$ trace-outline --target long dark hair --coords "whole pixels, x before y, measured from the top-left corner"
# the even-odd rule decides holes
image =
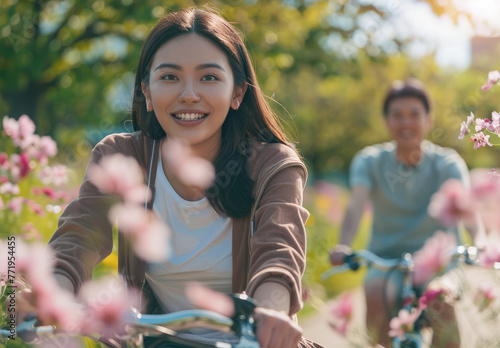
[[[247,145],[250,137],[268,143],[282,143],[288,145],[288,141],[265,97],[259,86],[247,51],[236,29],[218,14],[212,11],[201,10],[196,8],[189,8],[184,10],[168,14],[161,19],[152,30],[143,45],[137,69],[132,109],[132,119],[134,130],[140,130],[147,136],[154,139],[160,139],[166,135],[153,112],[147,112],[146,101],[141,88],[141,81],[148,85],[151,64],[157,50],[168,41],[181,35],[195,33],[211,41],[226,54],[233,73],[235,86],[243,86],[246,82],[248,86],[240,107],[236,110],[230,109],[222,128],[222,142],[218,153],[213,162],[216,172],[214,184],[205,191],[212,207],[221,215],[237,218],[247,216],[250,212],[253,201],[252,193],[254,184],[248,175],[246,166],[248,157]]]

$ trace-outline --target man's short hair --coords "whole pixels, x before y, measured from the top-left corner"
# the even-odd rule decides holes
[[[387,117],[390,103],[394,100],[399,98],[408,97],[414,97],[419,99],[423,104],[426,110],[426,113],[429,114],[431,110],[431,105],[429,96],[422,82],[416,79],[411,78],[404,81],[398,80],[393,82],[390,88],[386,94],[383,105],[383,109],[384,117]]]

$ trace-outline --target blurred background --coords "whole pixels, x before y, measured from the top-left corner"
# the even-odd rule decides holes
[[[261,86],[298,146],[311,173],[304,203],[312,214],[308,222],[308,264],[304,285],[311,295],[328,298],[360,283],[361,275],[348,276],[325,283],[319,281],[319,273],[327,268],[327,251],[336,243],[338,229],[349,194],[346,185],[347,171],[353,155],[364,146],[388,140],[381,112],[383,95],[393,80],[415,77],[427,84],[433,101],[434,128],[427,138],[436,144],[454,148],[463,156],[470,168],[499,166],[498,148],[474,151],[471,144],[457,139],[461,123],[471,111],[481,118],[490,117],[492,111],[500,109],[499,88],[484,92],[479,87],[486,82],[488,70],[500,70],[500,2],[496,0],[244,0],[224,1],[152,0],[137,1],[129,0],[1,0],[0,5],[0,115],[17,118],[26,113],[35,121],[37,134],[53,136],[59,147],[57,161],[72,168],[72,186],[78,187],[93,146],[106,135],[113,132],[131,130],[130,112],[135,72],[142,42],[156,21],[166,13],[190,6],[209,5],[217,9],[244,34]],[[57,219],[39,219],[36,227],[46,239],[53,233]],[[369,219],[368,213],[354,246],[362,247],[366,242]],[[103,272],[112,270],[117,266],[113,255],[105,261]],[[8,140],[2,135],[0,153]]]

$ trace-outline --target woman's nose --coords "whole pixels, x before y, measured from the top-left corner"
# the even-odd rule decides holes
[[[187,81],[184,85],[182,89],[181,93],[179,97],[179,101],[185,103],[193,103],[199,101],[200,99],[199,95],[193,82],[191,82]]]

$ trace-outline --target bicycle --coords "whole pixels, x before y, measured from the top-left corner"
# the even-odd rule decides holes
[[[147,347],[176,347],[211,348],[215,347],[224,348],[260,348],[255,333],[255,323],[252,315],[257,303],[251,298],[243,294],[232,294],[235,309],[233,317],[229,318],[215,312],[200,309],[179,311],[174,313],[156,315],[140,314],[136,309],[125,319],[125,328],[127,335],[109,339],[105,339],[95,336],[86,336],[109,347],[116,348],[122,347],[122,341],[129,348],[144,348],[144,337],[156,337],[162,340]],[[35,326],[36,318],[32,317],[17,326],[16,335],[28,343],[37,344],[45,337],[50,337],[60,332],[53,326]],[[194,328],[204,328],[232,334],[239,339],[237,343],[216,342],[210,343],[205,343],[183,337],[181,333]],[[0,330],[0,339],[11,335],[9,330]]]
[[[413,256],[409,253],[404,253],[400,258],[388,259],[383,259],[372,252],[368,250],[359,250],[345,257],[343,265],[333,267],[321,274],[321,280],[324,281],[335,274],[350,270],[355,271],[359,269],[363,266],[370,267],[374,267],[382,271],[391,272],[397,270],[403,274],[403,285],[400,289],[400,294],[403,304],[398,310],[403,309],[407,310],[409,313],[418,308],[418,304],[412,300],[417,298],[413,283],[412,277],[414,266]],[[392,348],[421,348],[423,341],[421,330],[429,324],[423,310],[415,322],[413,332],[405,332],[403,339],[397,336],[392,338]],[[447,269],[456,268],[462,262],[468,265],[478,265],[478,249],[475,247],[457,246],[451,253],[451,261]],[[384,292],[388,280],[386,278],[384,282]],[[388,307],[385,302],[385,307]]]

